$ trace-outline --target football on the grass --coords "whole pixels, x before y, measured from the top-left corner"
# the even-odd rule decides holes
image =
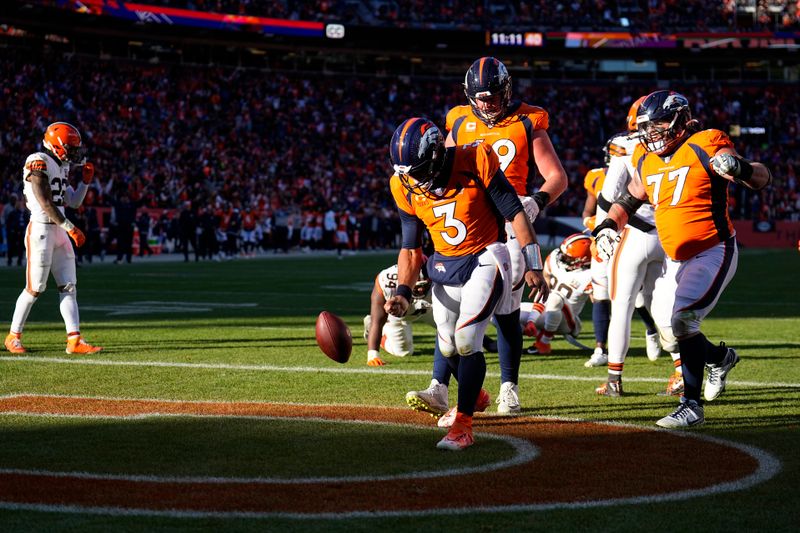
[[[349,328],[340,317],[328,311],[324,311],[319,314],[316,323],[316,341],[321,350],[331,359],[339,363],[346,363],[349,359],[352,349],[352,336]]]

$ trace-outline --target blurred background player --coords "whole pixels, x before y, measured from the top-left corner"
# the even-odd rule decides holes
[[[580,334],[581,328],[580,314],[592,291],[590,266],[591,256],[591,238],[583,234],[574,234],[569,236],[554,250],[546,258],[543,272],[551,291],[545,303],[522,303],[521,321],[524,325],[525,333],[537,339],[530,353],[551,354],[551,341],[556,333],[569,337],[571,342]]]
[[[608,293],[607,264],[593,253],[590,265],[593,289],[592,300],[592,316],[595,339],[595,349],[591,361],[596,362],[597,366],[603,366],[607,361],[607,351],[608,329],[610,318],[610,302]],[[582,214],[584,226],[590,231],[594,229],[596,222],[596,217],[599,209],[597,199],[606,177],[606,170],[610,161],[610,154],[611,140],[608,140],[603,149],[605,166],[588,170],[584,178],[584,185],[587,195]],[[587,363],[586,366],[594,366]]]
[[[485,144],[446,148],[440,130],[431,122],[421,118],[411,118],[402,123],[395,132],[390,143],[390,155],[394,173],[390,180],[390,188],[398,209],[402,227],[402,242],[398,257],[398,287],[385,306],[387,313],[400,317],[405,315],[412,299],[412,286],[416,283],[423,259],[421,246],[423,228],[428,227],[435,251],[429,262],[428,273],[432,281],[432,304],[440,350],[459,381],[457,411],[448,433],[436,446],[441,449],[460,450],[473,444],[472,419],[486,373],[486,364],[481,347],[483,336],[493,314],[506,315],[511,313],[512,274],[502,219],[511,220],[522,249],[525,263],[525,280],[532,289],[531,296],[546,300],[548,289],[541,272],[543,266],[535,234],[518,197],[501,170],[497,155]]]
[[[101,351],[101,347],[91,345],[84,340],[80,332],[77,300],[75,255],[70,237],[79,248],[85,243],[85,235],[64,216],[65,205],[77,209],[82,203],[94,174],[93,164],[86,162],[80,132],[73,126],[64,122],[56,122],[47,127],[43,141],[43,151],[31,154],[26,159],[23,171],[24,194],[31,217],[27,228],[25,241],[27,260],[25,288],[17,299],[10,329],[4,343],[7,350],[13,353],[26,353],[21,339],[24,326],[33,305],[45,288],[51,271],[56,282],[59,293],[59,308],[66,327],[67,336],[66,353],[86,354]],[[76,189],[69,185],[69,173],[72,165],[80,167],[81,178]]]
[[[412,290],[412,298],[407,313],[402,317],[391,316],[384,310],[385,302],[394,296],[397,288],[398,268],[394,265],[381,271],[376,277],[371,296],[370,314],[364,317],[364,337],[367,342],[367,366],[383,366],[387,364],[381,359],[379,350],[382,348],[391,355],[401,357],[414,354],[412,323],[421,320],[435,327],[431,307],[430,280],[426,273],[424,260],[419,276]]]
[[[494,57],[482,57],[473,62],[465,76],[463,89],[470,104],[456,106],[447,113],[446,124],[448,135],[445,146],[465,145],[477,142],[484,143],[491,147],[498,157],[501,169],[519,197],[532,225],[539,212],[561,195],[567,187],[567,177],[548,135],[549,115],[543,108],[512,100],[512,81],[505,65]],[[498,351],[501,375],[501,387],[497,400],[499,414],[519,413],[518,378],[523,346],[519,317],[519,307],[523,295],[525,266],[520,246],[511,223],[506,223],[507,244],[511,258],[513,286],[513,305],[509,313],[494,317],[498,333]],[[545,180],[538,192],[534,193],[534,181],[538,172]]]
[[[640,142],[633,154],[635,172],[627,190],[609,209],[608,218],[595,227],[597,252],[610,258],[619,240],[618,231],[646,199],[655,207],[655,223],[660,241],[667,256],[665,277],[676,280],[675,300],[671,313],[671,324],[680,348],[685,391],[678,408],[655,423],[662,427],[675,429],[704,423],[704,408],[700,397],[704,366],[708,371],[703,397],[708,401],[714,400],[724,391],[728,374],[740,360],[736,351],[722,343],[715,345],[708,341],[700,330],[700,323],[714,307],[736,271],[738,255],[735,233],[728,211],[728,182],[734,182],[753,190],[761,190],[772,181],[772,174],[763,164],[746,160],[738,156],[727,134],[717,129],[700,130],[697,122],[693,121],[688,99],[676,92],[663,90],[649,94],[641,104],[636,119]]]
[[[595,389],[597,394],[616,397],[623,394],[622,378],[624,363],[630,345],[631,319],[635,308],[646,325],[646,352],[649,359],[654,362],[660,356],[659,330],[666,349],[672,354],[674,367],[679,369],[681,364],[677,344],[670,325],[670,312],[674,299],[672,287],[669,283],[661,283],[662,287],[654,299],[654,291],[657,281],[662,275],[665,257],[655,229],[653,205],[644,202],[629,218],[627,224],[620,234],[620,240],[610,261],[606,262],[611,310],[608,334],[608,377],[606,382]],[[634,172],[632,157],[634,150],[639,143],[635,135],[637,111],[645,99],[644,95],[632,103],[627,116],[627,131],[614,136],[609,143],[609,161],[605,179],[597,200],[601,208],[596,221],[601,223],[612,203],[626,191]],[[675,370],[670,378],[666,391],[670,394],[678,394],[683,391],[680,370]],[[660,323],[658,329],[649,311],[650,307],[659,309]],[[599,366],[604,362],[593,356],[585,366]]]

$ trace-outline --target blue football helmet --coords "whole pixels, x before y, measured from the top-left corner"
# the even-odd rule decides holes
[[[390,157],[394,172],[398,175],[405,188],[415,194],[428,194],[444,165],[446,151],[442,134],[433,122],[426,119],[416,117],[405,120],[394,132],[390,145]]]

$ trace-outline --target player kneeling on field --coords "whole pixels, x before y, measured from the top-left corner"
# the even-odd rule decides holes
[[[521,306],[520,320],[523,326],[523,333],[527,336],[536,337],[535,344],[528,349],[528,353],[550,354],[552,350],[551,342],[555,334],[561,334],[571,343],[576,343],[575,338],[579,335],[582,326],[579,315],[592,292],[590,265],[591,261],[591,238],[582,234],[573,234],[566,238],[557,249],[553,250],[546,259],[543,272],[551,291],[545,304],[525,302]]]

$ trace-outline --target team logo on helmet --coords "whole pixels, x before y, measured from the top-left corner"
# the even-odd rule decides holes
[[[445,156],[444,139],[440,131],[431,121],[416,117],[404,121],[395,131],[390,144],[390,158],[394,172],[398,175],[405,188],[414,194],[439,196],[431,190],[444,165]]]
[[[662,90],[652,93],[645,98],[637,113],[636,121],[638,133],[636,135],[641,143],[647,151],[660,155],[671,153],[680,144],[688,130],[687,126],[691,119],[691,112],[688,100],[682,95],[673,91]]]

